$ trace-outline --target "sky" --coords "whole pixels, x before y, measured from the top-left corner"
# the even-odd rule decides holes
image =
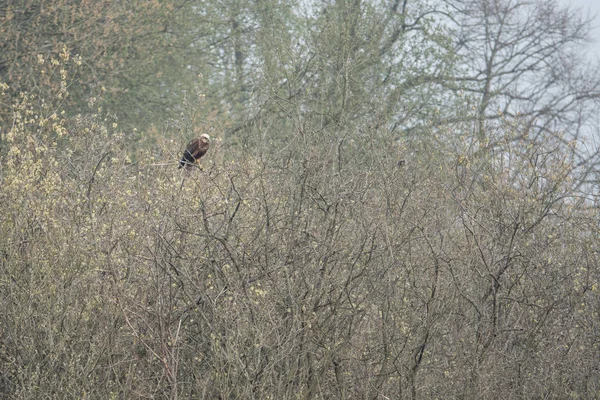
[[[600,60],[600,0],[557,0],[558,4],[570,5],[581,9],[584,14],[589,12],[591,16],[595,15],[595,19],[593,23],[593,29],[590,36],[593,42],[589,44],[590,59]],[[592,133],[589,143],[591,148],[599,146],[600,140],[597,135]],[[596,125],[591,132],[598,132],[600,124],[600,120],[595,122]]]
[[[591,35],[594,42],[589,45],[589,51],[595,55],[600,60],[600,0],[557,0],[559,4],[570,5],[579,8],[583,11],[584,15],[588,12],[592,15],[596,15],[596,18],[593,24],[594,28]]]

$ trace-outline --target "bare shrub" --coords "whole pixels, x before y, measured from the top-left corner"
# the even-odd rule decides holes
[[[296,131],[292,143],[278,154],[254,153],[216,144],[202,160],[203,171],[177,172],[177,150],[158,149],[156,154],[174,154],[172,166],[140,153],[132,163],[117,125],[95,109],[75,118],[61,117],[60,105],[26,93],[12,106],[14,123],[5,138],[1,162],[0,283],[3,311],[0,315],[0,394],[13,398],[371,398],[451,398],[592,397],[597,391],[598,330],[597,211],[581,197],[586,170],[576,163],[575,145],[550,137],[535,143],[515,120],[495,127],[494,140],[483,142],[466,132],[453,148],[441,144],[390,146],[394,138],[383,128],[368,130],[351,142],[337,132]]]

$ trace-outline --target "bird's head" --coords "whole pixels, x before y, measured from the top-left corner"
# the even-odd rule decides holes
[[[200,137],[200,141],[204,144],[209,144],[210,142],[210,136],[207,134],[202,134]]]

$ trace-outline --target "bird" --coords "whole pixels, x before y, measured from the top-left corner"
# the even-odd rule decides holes
[[[198,162],[201,157],[205,155],[209,148],[210,144],[210,138],[208,134],[203,134],[196,138],[195,138],[188,143],[180,161],[178,169],[182,169],[185,165],[186,170],[190,170],[195,163]]]

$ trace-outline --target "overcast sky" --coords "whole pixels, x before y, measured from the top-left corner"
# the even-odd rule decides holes
[[[576,7],[581,8],[584,14],[588,12],[592,15],[597,15],[594,23],[594,28],[595,28],[592,32],[592,37],[595,41],[590,46],[590,51],[595,53],[596,57],[600,58],[600,0],[558,0],[558,2],[566,5],[570,5]]]

